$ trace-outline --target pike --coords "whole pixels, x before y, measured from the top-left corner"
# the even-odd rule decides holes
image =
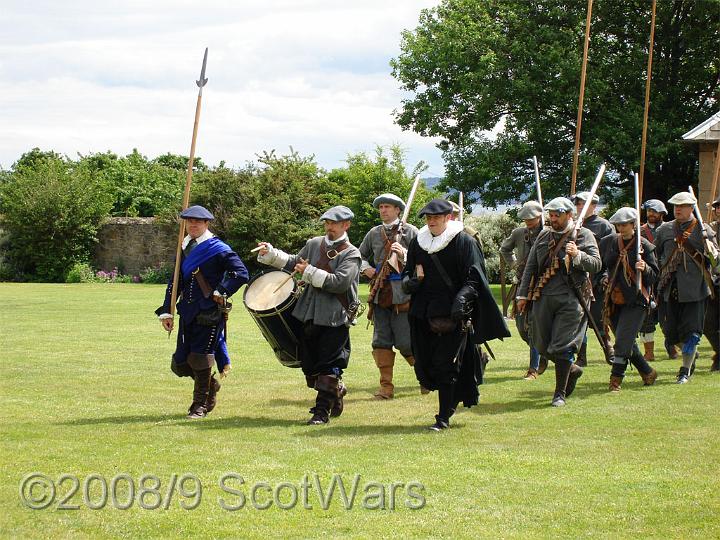
[[[701,228],[706,254],[713,268],[717,267],[718,259],[718,250],[713,245],[708,236],[700,210],[696,202],[693,206],[693,210]],[[692,186],[688,186],[688,191],[694,198],[695,196]]]
[[[538,163],[536,156],[534,154],[533,160],[535,175],[535,180],[536,188],[538,199],[538,201],[542,207],[544,207],[541,188],[540,179],[540,175]]]
[[[420,179],[419,175],[417,175],[412,186],[410,193],[406,202],[403,214],[397,233],[396,238],[402,236],[403,232],[403,227],[407,222],[411,206],[416,194]],[[397,254],[393,252],[388,259],[387,262],[396,272],[400,272]]]
[[[639,177],[638,173],[634,173],[635,206],[636,214],[635,224],[636,234],[636,244],[637,262],[642,260],[641,232],[640,215],[640,200]],[[638,293],[642,292],[642,271],[636,269],[636,285]]]
[[[460,207],[459,214],[459,220],[462,224],[464,221],[464,193],[461,191],[459,194],[459,209]]]
[[[610,345],[607,340],[607,336],[604,336],[593,317],[590,309],[576,283],[570,270],[570,258],[566,253],[565,260],[565,264],[571,289],[579,302],[583,311],[589,322],[603,351],[605,358],[606,364],[612,364],[612,354],[610,350]],[[606,166],[603,162],[598,172],[582,210],[574,227],[573,233],[568,241],[576,241],[579,230],[582,225],[605,171]]]
[[[197,99],[191,145],[187,171],[185,188],[183,197],[182,210],[186,209],[189,204],[189,198],[192,179],[193,166],[200,114],[203,88],[208,80],[205,76],[208,52],[208,48],[206,48],[204,54],[200,77],[195,83],[199,88]],[[185,221],[181,219],[179,229],[176,253],[170,304],[170,315],[174,316],[176,307],[179,273],[181,264],[182,244],[185,234]],[[172,330],[168,331],[169,338]]]

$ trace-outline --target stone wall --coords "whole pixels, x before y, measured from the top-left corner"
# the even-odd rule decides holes
[[[109,271],[117,267],[121,274],[138,275],[147,267],[155,267],[163,263],[170,263],[174,261],[177,238],[177,225],[156,223],[154,218],[142,218],[116,217],[106,219],[98,233],[99,242],[94,252],[92,264],[96,269]]]

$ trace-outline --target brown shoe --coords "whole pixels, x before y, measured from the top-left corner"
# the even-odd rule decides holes
[[[610,376],[609,387],[609,391],[612,392],[620,392],[621,388],[622,379],[623,378],[612,375]]]
[[[426,395],[430,393],[430,390],[427,388],[421,385],[420,386],[420,391],[421,395]]]
[[[644,359],[648,362],[655,361],[654,348],[654,342],[645,342],[644,345]]]
[[[538,377],[538,371],[533,368],[529,368],[526,374],[523,378],[525,380],[536,380]]]
[[[656,380],[658,375],[656,369],[652,368],[650,373],[646,374],[639,373],[643,381],[645,386],[649,386],[653,385]]]
[[[668,355],[670,359],[677,359],[678,357],[678,350],[676,346],[672,345],[666,348]]]
[[[712,362],[711,366],[710,371],[720,371],[720,366],[719,357],[718,353],[714,353],[712,357]]]
[[[540,358],[539,367],[537,371],[538,375],[542,375],[546,370],[548,366],[548,359],[545,357],[541,355]]]

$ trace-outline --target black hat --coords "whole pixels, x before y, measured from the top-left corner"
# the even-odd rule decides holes
[[[453,213],[453,208],[451,204],[446,200],[437,198],[432,200],[418,212],[418,217],[421,217],[425,215],[445,215]]]
[[[189,218],[205,220],[214,220],[213,214],[205,208],[199,205],[195,205],[189,207],[181,212],[180,217],[183,219],[189,219]]]

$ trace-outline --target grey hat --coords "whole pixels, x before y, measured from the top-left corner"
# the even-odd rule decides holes
[[[375,198],[373,201],[373,207],[378,208],[380,204],[390,204],[399,207],[401,211],[405,209],[405,204],[403,200],[399,197],[391,193],[383,193]]]
[[[181,212],[180,217],[183,219],[189,219],[214,220],[213,214],[205,208],[199,205],[195,205],[187,208]]]
[[[449,201],[442,199],[437,198],[433,199],[418,212],[418,217],[421,217],[425,215],[447,215],[452,213],[453,208]]]
[[[518,212],[518,218],[523,220],[536,218],[542,215],[543,211],[542,205],[537,201],[526,201]]]
[[[587,201],[589,196],[590,196],[590,192],[586,191],[576,193],[574,197],[573,198],[573,202],[577,202],[577,200]],[[599,203],[599,197],[596,193],[592,197],[592,203]]]
[[[546,211],[555,211],[560,212],[571,213],[575,211],[575,207],[573,203],[568,198],[562,197],[558,197],[554,199],[544,206]]]
[[[637,218],[637,212],[635,208],[629,207],[622,207],[613,214],[613,215],[609,220],[610,223],[615,224],[620,224],[624,223],[635,222]]]
[[[657,199],[649,199],[643,203],[642,208],[646,210],[650,209],[656,212],[664,214],[669,214],[663,202]]]
[[[677,193],[671,197],[667,202],[674,205],[694,205],[697,203],[697,199],[692,195],[689,192],[683,191]]]
[[[348,221],[354,219],[354,213],[346,206],[339,205],[333,207],[329,209],[320,217],[320,221],[328,220],[331,221]]]
[[[459,205],[453,201],[448,201],[452,207],[452,213],[455,214],[459,214],[461,209]]]

